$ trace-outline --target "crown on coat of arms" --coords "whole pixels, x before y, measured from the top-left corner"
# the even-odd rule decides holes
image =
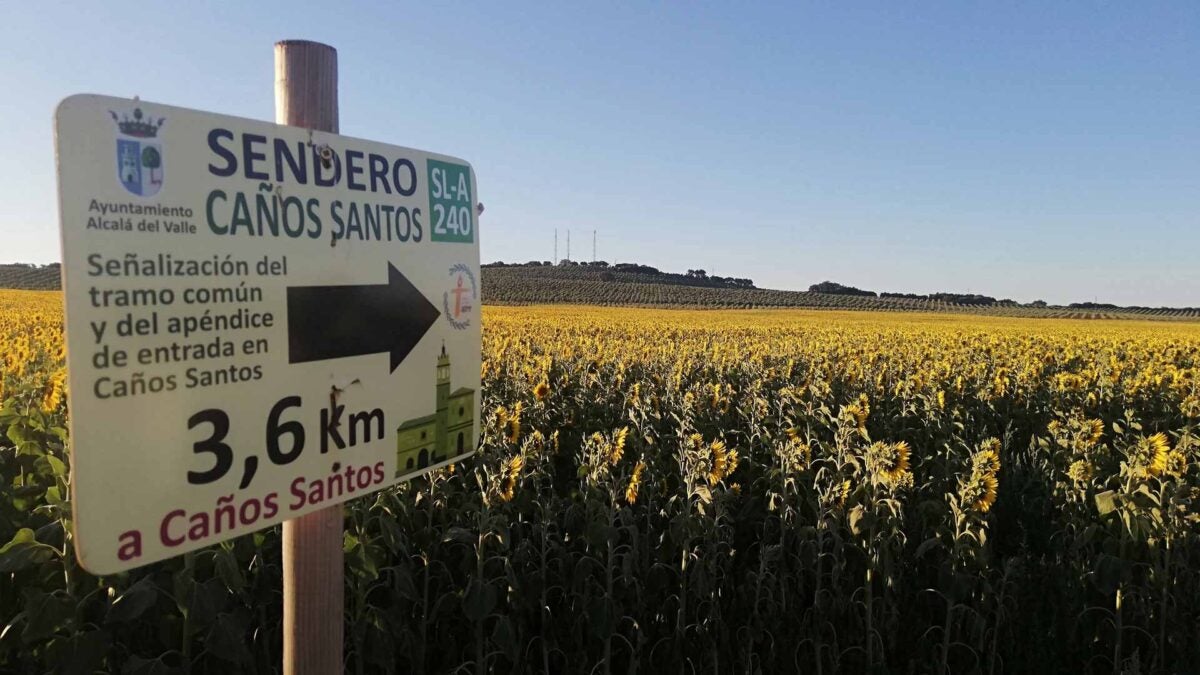
[[[128,115],[120,117],[114,112],[110,110],[110,114],[121,132],[126,135],[135,137],[148,138],[156,137],[158,131],[164,124],[166,118],[159,118],[156,123],[153,119],[143,120],[144,114],[140,108],[134,108],[131,119]]]

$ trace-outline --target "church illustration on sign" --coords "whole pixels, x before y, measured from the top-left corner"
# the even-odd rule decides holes
[[[475,442],[474,431],[475,393],[473,389],[462,387],[450,392],[450,360],[443,344],[436,368],[436,399],[437,405],[435,413],[403,422],[397,429],[397,477],[412,473],[424,468],[473,451]]]

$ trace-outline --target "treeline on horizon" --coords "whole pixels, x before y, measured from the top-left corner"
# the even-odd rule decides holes
[[[10,269],[8,268],[27,270],[45,270],[52,269],[57,270],[61,267],[61,263],[55,262],[53,263],[44,264],[22,263],[0,263],[0,269]]]
[[[641,275],[653,277],[656,282],[712,287],[746,288],[751,289],[756,288],[752,280],[747,278],[739,278],[710,275],[703,269],[689,269],[685,274],[666,272],[651,266],[632,263],[615,263],[611,264],[606,261],[575,261],[563,259],[557,267],[561,269],[581,268],[600,272],[599,276],[602,280],[617,281],[616,275],[605,276],[604,271]],[[551,261],[532,261],[524,263],[506,263],[499,261],[481,265],[482,268],[533,267],[555,268]]]
[[[832,295],[857,296],[887,299],[925,300],[965,306],[1002,307],[1060,308],[1084,310],[1200,311],[1198,307],[1143,306],[1139,305],[1123,306],[1110,303],[1088,302],[1077,302],[1066,305],[1050,305],[1042,299],[1023,304],[1011,299],[998,299],[988,295],[941,292],[925,294],[870,291],[829,281],[809,285],[808,292]],[[620,263],[573,261],[563,259],[557,266],[549,261],[532,261],[524,263],[507,263],[500,261],[480,265],[484,268],[551,268],[563,270],[577,269],[602,272],[596,276],[602,280],[619,281],[614,275],[603,275],[604,270],[650,277],[649,281],[712,287],[757,288],[751,279],[708,275],[704,269],[688,270],[685,274],[666,272],[652,266],[633,263]]]
[[[19,263],[0,264],[0,289],[33,290],[59,290],[61,286],[61,263],[53,263],[42,265]]]
[[[811,285],[808,290],[812,292],[839,295],[846,295],[883,298],[901,298],[919,300],[931,300],[963,305],[986,306],[1023,306],[1019,303],[1010,299],[997,299],[987,295],[943,292],[924,294],[889,292],[877,292],[866,290],[829,281],[824,281],[820,283]],[[1039,300],[1026,305],[1034,307],[1048,307],[1046,302]],[[1077,307],[1074,303],[1071,307]]]
[[[944,292],[925,294],[869,291],[828,281],[809,286],[810,292],[840,295],[849,295],[882,298],[899,298],[919,300],[931,300],[961,305],[982,306],[1034,307],[1041,308],[1052,307],[1042,299],[1023,304],[1011,299],[997,299],[991,296],[976,294],[967,294]],[[1108,303],[1086,302],[1078,302],[1056,307],[1075,309],[1100,310],[1197,311],[1194,307],[1170,307],[1124,306]]]
[[[997,299],[988,295],[945,292],[923,294],[870,291],[829,281],[809,285],[808,292],[832,295],[857,296],[892,299],[926,300],[966,306],[1056,308],[1119,311],[1123,310],[1200,312],[1200,307],[1181,307],[1132,305],[1128,306],[1097,302],[1077,302],[1066,305],[1050,305],[1041,299],[1023,304],[1011,299]],[[501,261],[480,265],[484,268],[552,268],[593,272],[598,279],[609,281],[620,281],[614,273],[650,277],[649,281],[704,287],[757,289],[752,279],[710,275],[704,269],[690,269],[683,273],[666,272],[652,266],[633,263],[613,263],[563,260],[556,266],[549,261],[532,261],[524,263],[505,263]],[[56,262],[42,265],[25,263],[0,263],[0,288],[36,290],[60,290],[61,264]]]

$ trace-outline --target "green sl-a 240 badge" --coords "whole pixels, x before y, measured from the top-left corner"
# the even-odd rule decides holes
[[[429,159],[427,163],[430,208],[432,212],[432,228],[431,239],[435,242],[473,243],[475,239],[475,215],[473,207],[473,192],[469,167],[463,165]]]

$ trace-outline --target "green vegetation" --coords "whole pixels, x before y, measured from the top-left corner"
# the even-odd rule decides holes
[[[61,286],[61,266],[58,262],[43,266],[15,263],[13,264],[0,264],[0,289],[39,290],[59,290]]]
[[[607,281],[653,283],[718,288],[755,288],[751,279],[710,275],[704,269],[690,269],[684,274],[665,272],[653,267],[634,263],[622,263],[610,264],[606,261],[582,262],[563,260],[556,266],[547,261],[511,265],[500,262],[481,265],[485,277],[493,270],[517,271],[532,278],[567,279],[589,280],[596,279]]]
[[[436,473],[347,503],[345,510],[345,660],[347,673],[579,674],[651,673],[988,673],[1175,674],[1200,661],[1200,574],[1200,326],[1192,324],[1092,323],[878,313],[673,311],[561,307],[485,307],[480,453]],[[0,526],[0,672],[153,674],[278,672],[281,642],[281,565],[278,527],[125,573],[99,578],[79,568],[74,556],[59,294],[0,291]]]
[[[1125,308],[1113,306],[1075,305],[1065,307],[1049,306],[1040,301],[1025,305],[978,296],[939,294],[928,296],[885,294],[881,296],[830,282],[814,285],[826,292],[774,290],[690,282],[687,275],[676,275],[667,283],[660,274],[644,274],[626,271],[616,275],[607,269],[589,266],[520,265],[516,266],[490,266],[482,271],[483,301],[495,305],[552,304],[556,303],[597,305],[696,308],[794,308],[918,312],[945,312],[1014,317],[1047,318],[1179,320],[1200,319],[1200,308]]]
[[[1179,320],[1200,320],[1200,308],[1126,307],[1102,303],[1074,303],[1067,306],[1051,306],[1040,300],[1024,305],[987,296],[955,293],[914,294],[867,291],[827,281],[812,285],[807,292],[756,288],[750,279],[710,275],[704,270],[689,270],[684,274],[664,272],[649,266],[628,263],[610,264],[601,260],[595,263],[565,261],[559,265],[537,261],[523,264],[490,263],[481,267],[484,303],[498,305],[551,304],[559,303],[592,305],[697,308],[798,308],[913,312],[946,312],[1015,317],[1046,318]],[[60,264],[42,266],[22,264],[0,265],[0,289],[60,290]]]

